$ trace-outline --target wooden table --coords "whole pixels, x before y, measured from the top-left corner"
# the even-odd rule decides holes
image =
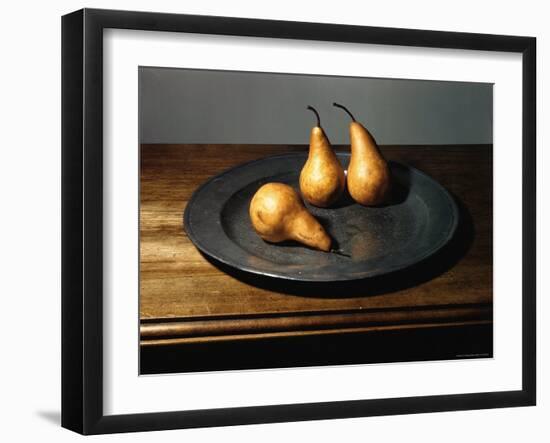
[[[268,155],[306,150],[307,146],[255,145],[141,145],[140,269],[140,329],[142,350],[154,348],[185,350],[186,346],[210,345],[223,342],[227,344],[308,336],[315,337],[376,333],[378,337],[385,332],[486,325],[484,335],[489,334],[492,317],[492,146],[384,146],[382,150],[386,158],[408,164],[425,172],[437,180],[455,196],[461,211],[461,221],[456,237],[440,254],[406,271],[365,281],[340,284],[299,284],[251,276],[210,261],[197,250],[187,237],[182,226],[182,214],[194,190],[208,178],[238,164]],[[492,339],[488,336],[482,339],[487,343]]]

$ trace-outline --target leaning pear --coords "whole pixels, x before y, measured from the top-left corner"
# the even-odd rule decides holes
[[[252,198],[249,209],[250,219],[255,230],[261,238],[268,242],[277,243],[288,240],[292,240],[322,251],[329,252],[331,245],[331,239],[319,222],[307,211],[298,194],[291,186],[281,183],[267,183],[260,188]]]

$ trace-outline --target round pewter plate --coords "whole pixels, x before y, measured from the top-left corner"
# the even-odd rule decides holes
[[[291,242],[272,244],[263,241],[255,232],[250,222],[248,210],[251,199],[260,186],[269,182],[287,183],[299,191],[299,174],[306,160],[306,154],[294,153],[263,158],[230,169],[210,179],[196,190],[189,201],[184,214],[184,228],[189,238],[204,254],[239,270],[256,274],[290,280],[319,282],[328,281],[347,281],[382,275],[409,267],[435,253],[452,238],[458,223],[458,209],[452,197],[441,185],[419,170],[406,165],[390,162],[393,183],[392,198],[382,207],[364,207],[353,202],[347,192],[333,208],[317,208],[306,203],[307,208],[323,225],[333,240],[333,246],[338,252],[325,253]],[[345,169],[349,162],[349,153],[337,153],[338,157]]]

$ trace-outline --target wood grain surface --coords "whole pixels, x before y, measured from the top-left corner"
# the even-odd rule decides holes
[[[253,340],[264,337],[371,331],[456,325],[486,324],[492,322],[492,146],[386,146],[381,149],[388,159],[408,164],[429,174],[454,195],[461,209],[461,222],[455,238],[442,252],[411,269],[387,276],[363,281],[340,284],[309,284],[291,283],[247,275],[208,260],[194,247],[183,230],[183,211],[194,190],[208,178],[241,163],[273,154],[305,151],[307,146],[253,145],[141,145],[140,217],[140,299],[141,345],[148,346],[228,340]]]

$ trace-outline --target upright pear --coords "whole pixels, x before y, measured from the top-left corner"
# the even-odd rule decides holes
[[[350,116],[352,120],[349,127],[351,151],[351,157],[347,172],[347,184],[348,190],[352,198],[358,203],[365,206],[373,206],[382,204],[387,201],[391,190],[391,174],[390,169],[379,148],[374,138],[368,130],[358,122],[347,108],[337,103],[333,103],[334,106],[342,109]]]
[[[321,126],[318,112],[312,107],[308,105],[308,109],[314,112],[317,118],[317,125],[311,129],[310,137],[309,152],[308,158],[300,174],[300,190],[304,198],[310,203],[319,207],[328,207],[335,203],[341,195],[345,187],[345,176],[343,168],[336,156],[324,131]]]
[[[262,186],[252,198],[249,208],[249,213],[252,224],[258,235],[266,241],[276,243],[288,240],[293,240],[315,249],[327,252],[331,249],[331,239],[322,226],[307,210],[298,194],[291,186],[281,183],[272,182]]]

